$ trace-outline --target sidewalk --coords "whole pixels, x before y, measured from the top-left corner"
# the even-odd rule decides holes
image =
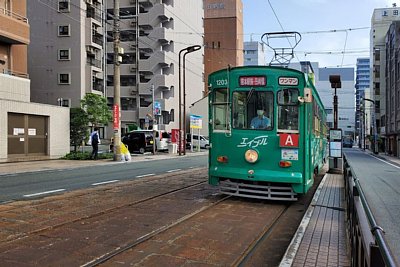
[[[344,181],[342,174],[334,174],[326,173],[319,186],[309,207],[280,264],[280,267],[299,266],[305,267],[312,266],[329,266],[333,267],[340,266],[350,266],[350,258],[348,254],[345,218]]]
[[[67,169],[99,165],[116,164],[131,163],[150,160],[159,160],[168,158],[181,157],[186,157],[202,155],[207,155],[209,150],[203,150],[200,152],[193,152],[189,151],[186,151],[186,155],[179,156],[179,154],[168,154],[168,152],[158,152],[154,155],[150,153],[140,154],[132,154],[132,160],[129,162],[116,162],[111,159],[99,160],[64,160],[60,159],[32,161],[20,162],[0,163],[0,175],[28,172],[49,170],[56,169]]]

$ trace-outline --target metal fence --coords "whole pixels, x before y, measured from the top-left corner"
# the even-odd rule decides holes
[[[352,266],[366,266],[371,267],[384,266],[393,267],[397,266],[391,253],[384,239],[385,232],[383,230],[376,222],[366,200],[357,176],[348,162],[344,155],[344,168],[345,190],[347,209],[347,230],[350,242]]]

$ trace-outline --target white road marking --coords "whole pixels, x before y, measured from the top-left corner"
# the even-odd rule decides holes
[[[176,172],[182,170],[180,169],[175,169],[167,171],[167,173]]]
[[[107,181],[95,183],[91,184],[94,186],[106,184],[118,182],[120,180],[109,180],[111,181]]]
[[[400,169],[400,167],[397,166],[388,162],[377,157],[372,155],[369,155],[379,160],[380,161],[384,162],[385,163],[396,168]]]
[[[140,178],[149,176],[153,176],[156,174],[152,173],[150,174],[140,175],[136,176],[136,178]]]
[[[42,192],[31,194],[23,195],[23,197],[30,197],[42,195],[54,193],[59,192],[65,191],[67,189],[58,189],[54,190]]]

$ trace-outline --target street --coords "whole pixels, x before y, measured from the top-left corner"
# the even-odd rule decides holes
[[[138,178],[194,168],[207,166],[207,155],[203,154],[195,157],[186,157],[178,158],[174,157],[157,160],[146,160],[138,162],[134,160],[130,162],[110,162],[104,165],[98,165],[68,169],[59,169],[36,172],[14,173],[0,175],[0,179],[2,183],[0,190],[0,204],[12,201],[42,197],[50,194],[61,193],[74,190],[83,189],[114,182],[136,179]],[[142,155],[145,160],[147,155]],[[70,161],[72,166],[74,161]]]

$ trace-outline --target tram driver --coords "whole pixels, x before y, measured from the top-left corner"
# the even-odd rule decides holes
[[[251,122],[250,127],[251,125],[251,129],[265,129],[271,126],[271,123],[269,118],[265,116],[265,111],[261,109],[260,109],[258,110],[257,111],[257,116],[252,119]]]

